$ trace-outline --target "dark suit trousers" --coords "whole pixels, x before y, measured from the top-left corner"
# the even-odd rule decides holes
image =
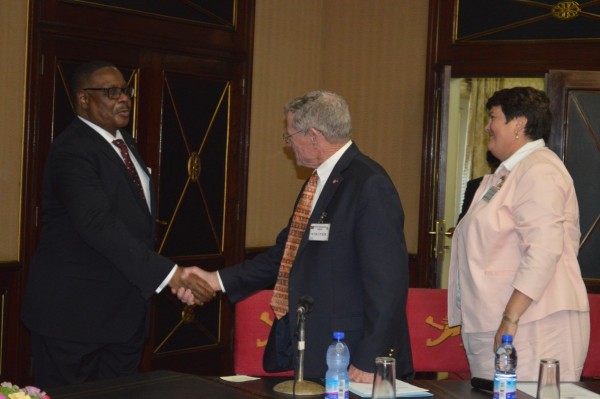
[[[32,333],[33,369],[35,385],[43,389],[47,389],[60,386],[80,384],[86,382],[95,381],[136,374],[138,370],[146,334],[144,326],[140,326],[137,332],[128,341],[121,343],[87,343],[71,342]]]

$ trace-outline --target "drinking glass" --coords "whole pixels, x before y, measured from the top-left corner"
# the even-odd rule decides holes
[[[396,390],[395,365],[395,359],[390,357],[377,357],[375,361],[376,365],[376,369],[374,378],[372,394],[372,399],[394,399]]]
[[[556,359],[541,359],[540,364],[536,399],[560,399],[560,378],[559,361]]]

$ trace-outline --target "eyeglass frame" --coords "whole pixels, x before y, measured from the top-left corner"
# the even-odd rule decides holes
[[[308,128],[306,129],[297,131],[291,134],[284,132],[282,133],[282,137],[283,141],[287,144],[289,144],[291,137],[299,133],[304,133]]]
[[[130,99],[135,96],[135,88],[130,86],[125,87],[120,87],[98,88],[83,88],[84,91],[90,90],[95,91],[104,91],[104,94],[110,99],[117,100],[123,93]],[[118,90],[118,94],[114,94],[111,96],[110,91],[116,92],[114,91]]]

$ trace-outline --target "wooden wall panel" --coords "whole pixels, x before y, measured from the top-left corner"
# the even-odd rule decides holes
[[[324,46],[323,79],[325,86],[343,94],[349,103],[353,119],[353,135],[360,149],[385,167],[398,189],[405,211],[405,233],[409,252],[416,253],[417,247],[419,192],[420,172],[424,94],[426,55],[428,6],[425,1],[403,0],[366,1],[356,0],[326,1],[323,38]]]
[[[283,107],[288,100],[320,86],[321,78],[321,22],[322,0],[290,1],[268,0],[258,0],[256,4],[255,17],[252,100],[247,213],[246,247],[270,246],[291,215],[294,202],[305,177],[296,173],[294,155],[286,149],[281,135],[285,129]]]
[[[19,231],[20,209],[21,175],[21,166],[23,139],[26,57],[27,1],[17,0],[0,1],[0,71],[0,89],[2,94],[0,98],[0,135],[1,139],[0,152],[0,262],[19,260]]]
[[[296,172],[294,158],[287,158],[280,136],[283,126],[282,107],[287,100],[311,90],[326,89],[338,92],[348,100],[353,118],[354,137],[359,147],[387,169],[398,189],[407,215],[405,229],[409,251],[416,252],[417,246],[420,171],[427,35],[428,3],[411,0],[380,0],[373,2],[358,0],[321,0],[301,1],[258,0],[256,5],[249,177],[248,210],[246,247],[269,246],[292,213],[292,206],[305,175]]]

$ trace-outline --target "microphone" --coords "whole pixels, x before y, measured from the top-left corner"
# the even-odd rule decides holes
[[[477,377],[472,377],[471,382],[472,387],[477,389],[484,390],[492,392],[494,391],[494,385],[493,381],[490,380]]]
[[[314,302],[313,297],[305,295],[307,296],[303,296],[299,299],[298,304],[297,313],[300,315],[305,315],[311,312]]]
[[[297,313],[297,328],[296,335],[298,338],[298,353],[296,366],[294,371],[295,379],[290,381],[284,381],[274,386],[274,391],[279,393],[290,394],[294,396],[302,396],[307,395],[311,396],[324,394],[324,387],[314,382],[304,380],[304,361],[305,339],[305,316],[312,311],[314,300],[311,296],[304,295],[298,300]]]

